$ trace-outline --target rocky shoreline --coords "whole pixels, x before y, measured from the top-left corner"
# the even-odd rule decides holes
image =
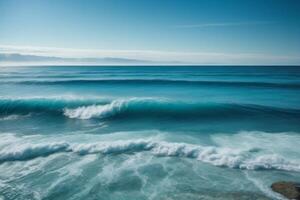
[[[271,185],[272,190],[275,192],[276,192],[289,199],[300,200],[300,183],[291,182],[279,181],[281,182],[276,182]]]

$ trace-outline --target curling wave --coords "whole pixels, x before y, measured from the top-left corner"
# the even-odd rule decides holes
[[[190,119],[225,119],[223,118],[229,119],[243,117],[259,116],[268,115],[274,117],[290,117],[296,119],[300,118],[300,110],[296,109],[282,108],[251,104],[217,103],[190,102],[178,101],[160,98],[136,98],[109,100],[110,99],[96,98],[81,99],[76,97],[74,98],[49,98],[38,97],[34,98],[21,98],[17,99],[9,98],[0,98],[0,117],[6,117],[10,115],[18,114],[25,115],[36,112],[40,113],[64,116],[71,118],[81,119],[102,118],[133,118],[135,119],[163,117],[169,118]]]

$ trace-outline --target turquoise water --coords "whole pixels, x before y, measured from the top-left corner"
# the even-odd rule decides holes
[[[154,66],[118,67],[57,66],[55,67],[20,67],[0,68],[0,199],[120,199],[248,199],[283,199],[269,189],[270,184],[278,180],[300,181],[300,68],[296,67],[179,67],[175,66],[163,67]]]

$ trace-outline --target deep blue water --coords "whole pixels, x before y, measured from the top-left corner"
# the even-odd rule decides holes
[[[0,199],[130,199],[282,199],[269,189],[270,183],[280,180],[300,181],[300,67],[280,66],[273,67],[251,66],[240,67],[220,66],[166,66],[102,67],[74,66],[51,66],[45,67],[0,67]]]

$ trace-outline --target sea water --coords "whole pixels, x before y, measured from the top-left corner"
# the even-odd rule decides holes
[[[247,66],[243,67],[233,66],[109,66],[44,66],[42,67],[0,67],[0,199],[101,199],[105,200],[182,199],[284,199],[279,195],[270,191],[270,185],[276,181],[300,181],[300,68],[287,66]]]

